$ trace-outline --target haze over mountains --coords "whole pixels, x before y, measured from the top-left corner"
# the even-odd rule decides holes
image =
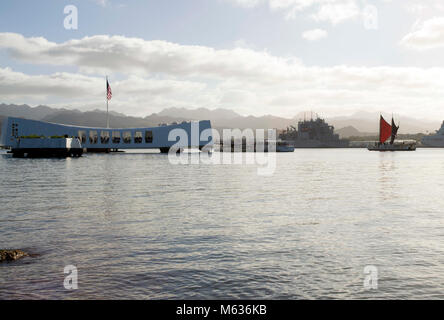
[[[223,109],[212,110],[204,108],[195,109],[177,108],[166,108],[158,113],[154,113],[143,118],[127,116],[121,113],[110,112],[110,127],[120,128],[154,126],[164,123],[178,122],[186,120],[211,120],[213,127],[217,129],[230,128],[248,128],[257,129],[262,128],[266,129],[270,128],[283,129],[291,125],[297,126],[298,120],[312,117],[312,112],[299,112],[294,118],[290,119],[269,115],[259,117],[249,116],[243,116],[231,110]],[[0,120],[5,117],[12,116],[58,123],[95,127],[103,127],[106,122],[106,112],[102,110],[96,110],[83,112],[64,108],[53,108],[46,106],[31,107],[27,105],[0,104]],[[364,111],[360,111],[348,116],[341,116],[326,118],[327,122],[335,127],[337,133],[344,137],[374,135],[378,130],[378,124],[379,114]],[[400,133],[420,133],[433,132],[439,128],[442,118],[433,121],[414,119],[400,115],[395,115],[396,122],[401,124]],[[389,122],[391,114],[385,114]]]

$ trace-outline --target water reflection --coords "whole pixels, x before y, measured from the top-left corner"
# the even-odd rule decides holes
[[[62,160],[40,159],[13,159],[5,155],[0,158],[0,191],[2,195],[0,213],[0,247],[26,248],[40,256],[22,260],[12,265],[0,265],[0,299],[17,298],[132,298],[136,299],[189,298],[429,298],[439,297],[444,290],[444,228],[441,171],[443,150],[419,150],[415,153],[377,154],[363,150],[340,150],[297,150],[291,154],[278,154],[276,173],[271,177],[258,176],[256,165],[171,165],[166,155],[139,153],[85,155],[80,159]],[[380,285],[378,291],[366,291],[363,287],[363,268],[367,265],[377,265],[380,271]],[[63,269],[66,264],[75,264],[79,270],[79,291],[67,292],[63,287]]]
[[[398,188],[398,181],[397,176],[398,174],[396,166],[396,159],[397,153],[393,152],[379,152],[379,188],[380,200],[384,201],[396,198],[396,191]]]

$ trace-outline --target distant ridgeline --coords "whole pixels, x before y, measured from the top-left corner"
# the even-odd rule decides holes
[[[220,131],[226,128],[276,129],[281,130],[296,124],[305,117],[302,112],[292,118],[286,118],[270,115],[258,116],[243,116],[231,110],[223,109],[216,109],[212,110],[204,108],[190,109],[173,107],[164,109],[160,112],[144,117],[134,117],[110,111],[110,127],[117,128],[152,127],[157,126],[162,123],[169,123],[196,120],[210,120],[213,128]],[[6,117],[15,117],[70,125],[92,127],[103,127],[106,123],[106,110],[82,111],[63,108],[53,108],[46,106],[31,107],[27,105],[0,104],[0,120]],[[351,116],[327,118],[327,122],[334,126],[335,132],[343,138],[369,136],[371,132],[376,133],[377,128],[374,124],[379,115],[367,112],[358,112]],[[403,132],[434,132],[443,119],[428,122],[410,118],[400,117]],[[360,140],[360,138],[351,140]]]
[[[257,117],[240,115],[231,110],[221,109],[210,110],[205,108],[192,109],[178,108],[168,108],[158,113],[154,113],[145,117],[134,117],[115,112],[110,112],[110,127],[117,128],[152,127],[157,126],[161,123],[167,123],[198,120],[211,120],[213,128],[241,128],[262,129],[285,128],[296,121],[293,119],[288,119],[269,115]],[[32,108],[26,105],[12,105],[0,104],[0,116],[25,118],[26,119],[80,126],[95,127],[105,126],[106,122],[106,112],[103,110],[98,110],[82,112],[78,110],[58,109],[41,106]]]

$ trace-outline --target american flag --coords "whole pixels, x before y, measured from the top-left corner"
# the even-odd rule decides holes
[[[112,96],[112,93],[111,88],[108,82],[108,79],[107,82],[107,99],[110,100],[111,100]]]

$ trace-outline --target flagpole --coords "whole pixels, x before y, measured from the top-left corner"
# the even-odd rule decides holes
[[[107,128],[109,128],[109,119],[108,104],[108,84],[107,75],[106,78],[106,96],[107,112]]]

